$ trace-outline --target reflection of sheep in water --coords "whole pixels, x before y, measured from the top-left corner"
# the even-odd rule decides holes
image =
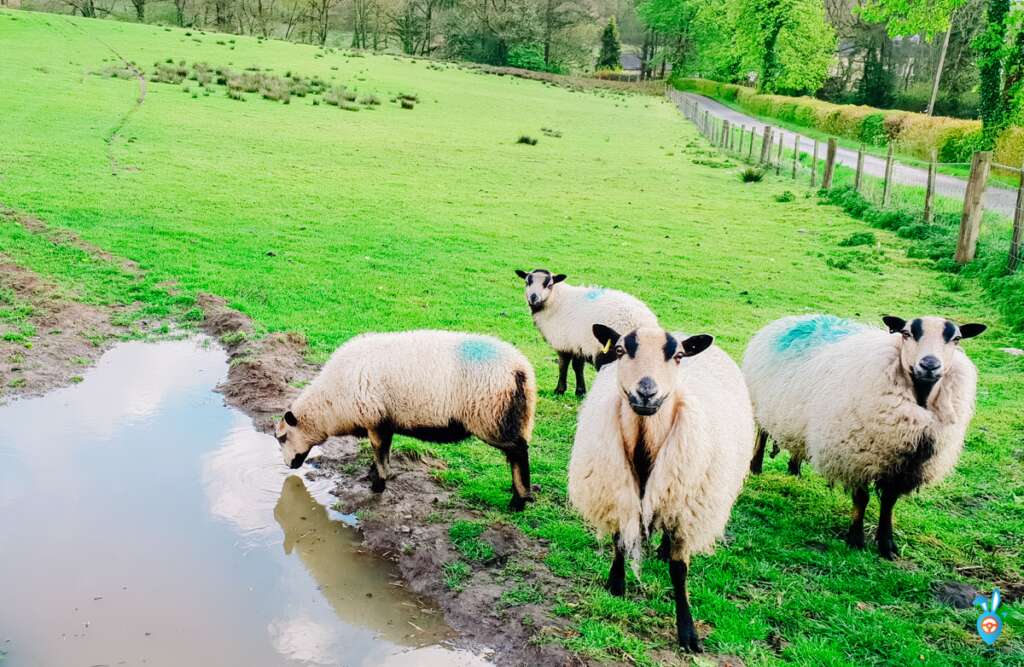
[[[643,302],[629,294],[620,291],[595,287],[583,287],[566,284],[564,274],[553,275],[545,269],[536,269],[530,272],[516,270],[516,275],[525,280],[525,295],[537,329],[559,355],[559,375],[555,393],[560,395],[566,391],[568,365],[572,362],[576,383],[576,395],[581,396],[587,393],[583,370],[585,363],[590,362],[599,370],[602,364],[615,359],[602,354],[602,348],[591,332],[593,325],[600,324],[622,332],[628,332],[640,327],[658,327],[657,318]]]
[[[869,486],[874,484],[880,493],[881,508],[877,538],[880,554],[889,559],[898,554],[892,535],[892,508],[897,499],[922,485],[943,479],[956,465],[974,409],[977,371],[959,345],[959,340],[979,335],[986,327],[977,323],[960,325],[939,317],[917,318],[909,322],[897,317],[884,317],[888,331],[824,314],[783,318],[764,327],[749,343],[743,364],[758,422],[763,430],[751,467],[759,473],[767,434],[791,453],[791,461],[807,458],[827,480],[844,484],[853,494],[854,516],[846,541],[855,548],[864,547],[864,515],[869,499]]]
[[[624,592],[626,555],[638,563],[642,541],[651,531],[661,529],[674,591],[678,643],[687,650],[700,651],[700,644],[690,611],[686,587],[687,572],[691,554],[711,551],[716,539],[722,535],[745,476],[752,449],[755,428],[746,387],[738,366],[706,335],[679,337],[656,328],[644,328],[622,335],[598,324],[593,331],[603,344],[612,343],[617,361],[597,376],[590,396],[580,409],[577,432],[570,459],[568,492],[570,501],[601,535],[614,534],[615,555],[608,581],[610,593],[621,596]]]
[[[382,493],[387,479],[392,435],[398,434],[432,442],[453,443],[473,435],[504,452],[511,466],[513,485],[512,509],[518,512],[531,497],[528,445],[532,432],[536,400],[534,369],[516,348],[493,337],[442,331],[421,330],[411,332],[363,334],[352,339],[338,348],[316,378],[300,393],[275,429],[286,464],[297,469],[313,447],[336,435],[368,436],[373,447],[375,462],[370,471],[372,490]]]
[[[391,583],[395,575],[385,562],[363,551],[362,539],[357,530],[329,517],[326,509],[311,496],[302,479],[296,475],[289,475],[284,481],[280,497],[274,509],[274,517],[283,532],[285,554],[296,553],[326,599],[344,621],[382,634],[387,641],[406,644],[411,621],[429,634],[416,636],[417,643],[443,639],[446,632],[439,617],[417,613],[420,605],[407,605],[411,600]]]

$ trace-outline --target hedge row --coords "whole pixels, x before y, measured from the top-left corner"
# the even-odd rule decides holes
[[[713,98],[734,102],[754,115],[771,117],[875,146],[885,146],[893,142],[901,152],[928,161],[932,147],[938,148],[939,162],[969,162],[972,154],[982,148],[981,121],[930,116],[898,110],[885,110],[861,105],[839,105],[808,97],[792,97],[758,93],[750,87],[692,78],[680,78],[673,83],[681,90],[691,90]],[[1011,127],[999,138],[995,154],[995,161],[1012,166],[1021,164],[1024,159],[1024,128]]]

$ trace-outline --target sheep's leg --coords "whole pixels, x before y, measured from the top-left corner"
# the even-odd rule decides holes
[[[615,552],[608,578],[606,586],[610,594],[619,597],[623,596],[625,592],[625,552],[620,543],[620,537],[617,532],[613,538]]]
[[[768,433],[763,429],[758,426],[756,444],[754,454],[750,466],[750,471],[754,474],[761,474],[763,467],[763,460],[768,437]]]
[[[368,429],[368,436],[374,452],[374,461],[370,468],[369,476],[371,483],[371,490],[375,493],[380,493],[384,491],[389,474],[390,452],[393,435],[389,428]]]
[[[888,487],[884,487],[879,490],[881,503],[877,541],[880,555],[887,559],[893,559],[899,556],[899,552],[893,537],[893,531],[892,514],[894,505],[899,496],[898,492]]]
[[[520,512],[528,501],[532,501],[528,450],[528,443],[521,437],[513,444],[504,448],[511,470],[513,495],[509,506],[512,511]]]
[[[575,376],[576,388],[575,392],[577,396],[584,396],[586,393],[586,383],[584,375],[584,368],[585,360],[580,357],[572,357],[572,365]]]
[[[788,471],[790,475],[796,476],[800,476],[801,472],[801,467],[803,459],[799,456],[791,453],[788,463]]]
[[[559,395],[564,394],[567,388],[567,374],[569,365],[572,358],[571,354],[562,352],[558,352],[558,363],[559,367],[558,372],[558,382],[555,389],[555,394]]]
[[[664,530],[662,534],[662,539],[657,551],[657,558],[664,562],[669,562],[671,555],[671,538],[668,531]]]
[[[852,548],[859,549],[863,549],[865,545],[864,528],[864,523],[865,513],[870,497],[867,487],[862,486],[854,491],[852,495],[853,503],[853,519],[846,540],[847,544]]]
[[[669,560],[669,571],[673,586],[676,608],[676,616],[677,636],[679,645],[685,650],[697,653],[702,652],[700,639],[694,624],[689,604],[686,583],[688,568],[688,563],[684,560]]]

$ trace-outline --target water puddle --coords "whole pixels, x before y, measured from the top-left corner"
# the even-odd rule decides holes
[[[107,353],[80,384],[0,407],[0,650],[7,655],[3,667],[129,665],[483,665],[482,658],[445,646],[451,634],[438,611],[395,585],[397,576],[390,564],[360,551],[358,532],[330,507],[328,485],[308,482],[283,466],[273,437],[255,432],[246,416],[226,406],[212,388],[226,375],[225,353],[199,339],[155,344],[125,343]]]

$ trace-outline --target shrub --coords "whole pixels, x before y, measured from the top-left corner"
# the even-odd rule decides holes
[[[359,99],[359,103],[368,106],[377,106],[381,104],[380,98],[375,95],[366,95]]]
[[[1004,131],[997,139],[994,151],[994,161],[998,163],[1013,167],[1020,167],[1024,161],[1024,127],[1020,126],[1011,126]]]
[[[543,48],[537,44],[519,44],[509,49],[506,61],[509,66],[524,69],[538,71],[547,71],[547,66],[544,59]]]
[[[357,95],[342,85],[331,88],[324,93],[324,101],[328,104],[341,107],[344,103],[351,103],[356,101]]]
[[[775,201],[782,203],[794,202],[796,198],[794,193],[788,190],[787,190],[775,196]]]
[[[877,146],[884,146],[887,142],[887,138],[884,125],[885,115],[879,112],[871,113],[864,117],[861,123],[858,139],[868,145]]]
[[[871,232],[856,232],[847,237],[839,242],[838,245],[842,247],[850,247],[866,245],[874,246],[877,242],[875,234]]]
[[[536,138],[526,135],[522,135],[518,138],[516,143],[520,144],[524,144],[534,146],[539,142]]]
[[[740,172],[740,178],[744,183],[757,182],[761,182],[763,179],[765,174],[762,169],[755,167],[749,167]]]

